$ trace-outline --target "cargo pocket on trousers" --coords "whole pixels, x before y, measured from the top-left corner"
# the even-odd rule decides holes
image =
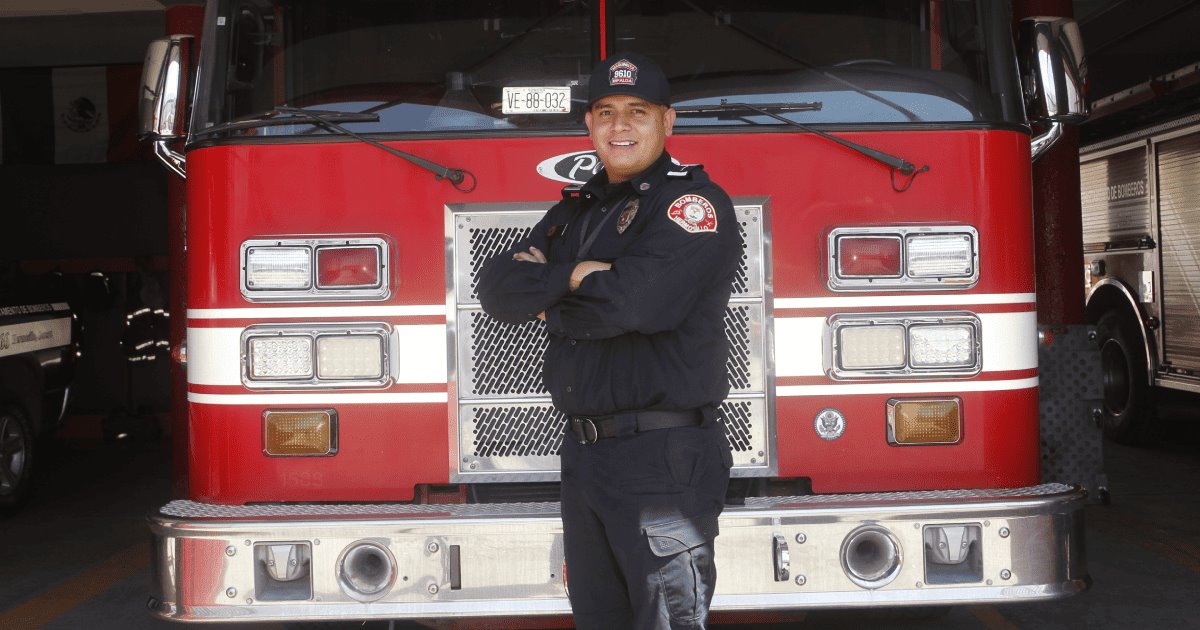
[[[718,534],[718,515],[712,514],[647,526],[644,530],[652,553],[656,556],[669,559],[659,570],[659,587],[673,623],[685,624],[694,622],[705,612],[710,601],[715,584],[715,568],[712,543]]]

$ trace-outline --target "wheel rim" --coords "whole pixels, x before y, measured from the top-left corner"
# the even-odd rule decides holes
[[[0,495],[7,495],[15,493],[20,484],[25,471],[27,444],[27,438],[22,425],[14,416],[0,416]]]
[[[1119,416],[1129,407],[1130,398],[1131,374],[1124,350],[1115,340],[1109,339],[1104,344],[1101,350],[1105,409],[1111,416]]]

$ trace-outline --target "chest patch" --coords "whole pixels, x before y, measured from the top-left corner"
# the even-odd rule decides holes
[[[640,198],[635,198],[626,204],[618,217],[616,227],[618,234],[623,234],[635,218],[639,208],[640,202]]]
[[[668,208],[667,213],[669,218],[686,231],[690,233],[716,232],[718,223],[716,211],[712,204],[702,196],[689,194],[681,197],[672,202]]]

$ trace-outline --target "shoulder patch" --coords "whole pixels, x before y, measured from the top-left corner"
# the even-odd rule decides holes
[[[716,232],[718,225],[717,213],[713,205],[705,197],[694,194],[686,194],[673,201],[667,209],[667,214],[670,219],[686,231],[690,233]]]

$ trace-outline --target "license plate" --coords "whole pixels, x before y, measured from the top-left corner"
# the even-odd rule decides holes
[[[507,87],[503,88],[502,96],[503,100],[502,107],[503,114],[526,114],[569,113],[571,109],[571,91],[569,86],[555,87]]]

